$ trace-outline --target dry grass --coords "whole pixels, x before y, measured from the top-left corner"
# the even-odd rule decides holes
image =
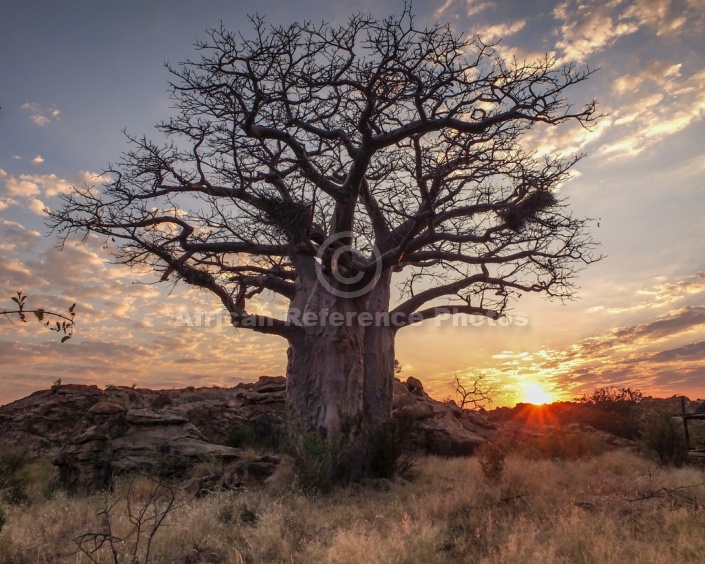
[[[198,499],[183,497],[184,504],[172,512],[154,538],[154,562],[274,562],[388,563],[459,562],[634,562],[701,562],[705,553],[705,511],[699,504],[705,501],[705,485],[679,490],[675,489],[705,482],[705,471],[696,468],[664,469],[630,452],[610,452],[585,460],[533,460],[510,453],[501,479],[496,484],[484,479],[477,459],[420,459],[416,478],[410,483],[394,483],[382,480],[340,489],[327,496],[306,497],[292,489],[257,489],[217,493]],[[37,500],[27,506],[5,506],[7,522],[0,535],[0,562],[89,562],[85,556],[72,554],[76,546],[70,539],[83,532],[100,530],[101,523],[96,513],[106,501],[102,495],[74,499],[59,491],[47,500]],[[112,513],[116,536],[128,536],[131,526],[126,517],[126,484],[120,484],[110,501],[120,499]],[[133,488],[134,504],[147,497],[149,485]],[[111,562],[107,551],[98,552],[100,562]]]

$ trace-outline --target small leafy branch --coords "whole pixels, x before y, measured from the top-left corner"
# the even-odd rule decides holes
[[[5,316],[13,324],[11,316],[16,314],[21,322],[26,323],[28,315],[34,315],[38,321],[50,330],[64,335],[61,339],[62,344],[71,338],[75,325],[75,312],[76,302],[70,307],[67,314],[63,314],[43,309],[44,308],[29,309],[26,304],[26,300],[27,296],[18,291],[17,296],[13,296],[11,299],[16,305],[16,309],[12,310],[4,309],[0,314]]]

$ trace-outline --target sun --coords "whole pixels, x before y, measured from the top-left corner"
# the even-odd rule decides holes
[[[522,385],[523,389],[523,399],[526,403],[530,403],[536,405],[541,405],[554,402],[554,395],[548,391],[540,384],[536,382],[527,382]]]

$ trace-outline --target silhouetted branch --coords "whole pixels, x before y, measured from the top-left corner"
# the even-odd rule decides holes
[[[38,321],[50,330],[62,333],[64,335],[61,339],[62,344],[72,337],[75,324],[75,303],[70,307],[67,314],[62,314],[41,308],[33,309],[27,309],[26,304],[26,298],[28,297],[21,292],[17,292],[17,296],[14,296],[10,299],[17,304],[17,309],[13,310],[4,309],[0,314],[5,316],[14,325],[11,316],[16,315],[21,322],[26,323],[28,315],[34,315]],[[48,319],[52,317],[61,321],[52,321]]]

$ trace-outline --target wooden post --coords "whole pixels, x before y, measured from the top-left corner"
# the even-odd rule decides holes
[[[690,450],[690,441],[688,425],[688,420],[685,416],[686,412],[685,403],[685,397],[681,397],[682,414],[684,415],[683,419],[683,423],[687,449]]]

